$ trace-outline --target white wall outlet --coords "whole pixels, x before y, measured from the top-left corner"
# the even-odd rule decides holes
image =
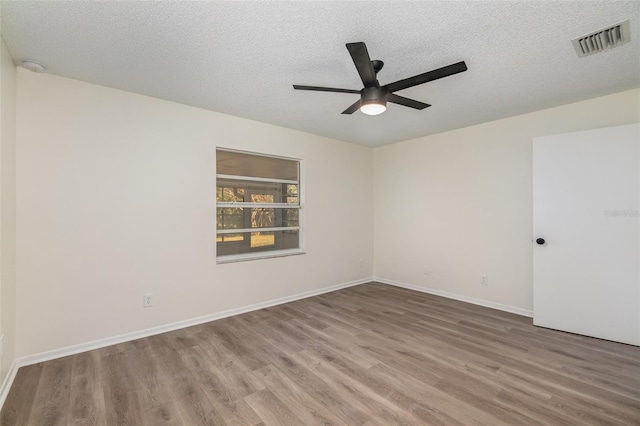
[[[488,276],[486,275],[481,275],[480,280],[480,284],[483,285],[488,285]]]
[[[360,259],[359,262],[359,268],[363,268],[364,264],[364,260],[362,259]]]
[[[423,274],[426,275],[430,275],[430,266],[426,265],[424,266],[423,267]]]
[[[154,302],[154,297],[153,293],[146,293],[148,294],[144,294],[143,302],[143,306],[146,308],[148,307],[152,307]]]

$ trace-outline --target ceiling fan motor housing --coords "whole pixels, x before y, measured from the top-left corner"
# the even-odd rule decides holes
[[[386,105],[388,92],[384,87],[365,87],[361,92],[361,105],[372,104]]]

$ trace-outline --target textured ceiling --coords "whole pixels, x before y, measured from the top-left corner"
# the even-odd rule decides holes
[[[550,1],[490,2],[474,1],[358,2],[350,1],[136,2],[66,2],[2,1],[1,32],[16,63],[25,57],[45,63],[50,73],[370,146],[377,146],[639,87],[640,83],[640,1]],[[372,59],[383,59],[386,67],[378,75],[381,85],[463,60],[467,63],[469,71],[402,91],[398,94],[434,105],[421,111],[391,104],[383,115],[370,117],[358,112],[352,115],[339,114],[359,96],[351,94],[293,91],[292,84],[314,85],[359,89],[362,85],[344,43],[365,41]],[[579,59],[569,40],[626,19],[631,19],[632,41],[624,46]]]

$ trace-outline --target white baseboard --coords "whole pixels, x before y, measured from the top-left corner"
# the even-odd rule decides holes
[[[293,295],[216,313],[168,324],[110,337],[39,353],[18,358],[14,363],[19,367],[25,366],[80,353],[149,336],[163,333],[209,322],[224,318],[270,307],[338,290],[349,287],[371,282],[373,278],[366,278]]]
[[[524,309],[498,303],[457,294],[435,289],[428,288],[400,282],[378,277],[374,277],[373,280],[382,283],[430,294],[444,297],[486,307],[487,307],[528,317],[533,317],[533,311]]]
[[[14,360],[0,388],[0,409],[1,409],[7,397],[16,376],[19,367],[15,359]]]

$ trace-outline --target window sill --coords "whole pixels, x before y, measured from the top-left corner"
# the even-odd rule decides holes
[[[216,259],[216,264],[221,264],[232,263],[263,259],[292,256],[306,254],[306,252],[302,249],[292,249],[288,250],[284,250],[272,251],[257,253],[251,253],[236,255],[221,256]]]

